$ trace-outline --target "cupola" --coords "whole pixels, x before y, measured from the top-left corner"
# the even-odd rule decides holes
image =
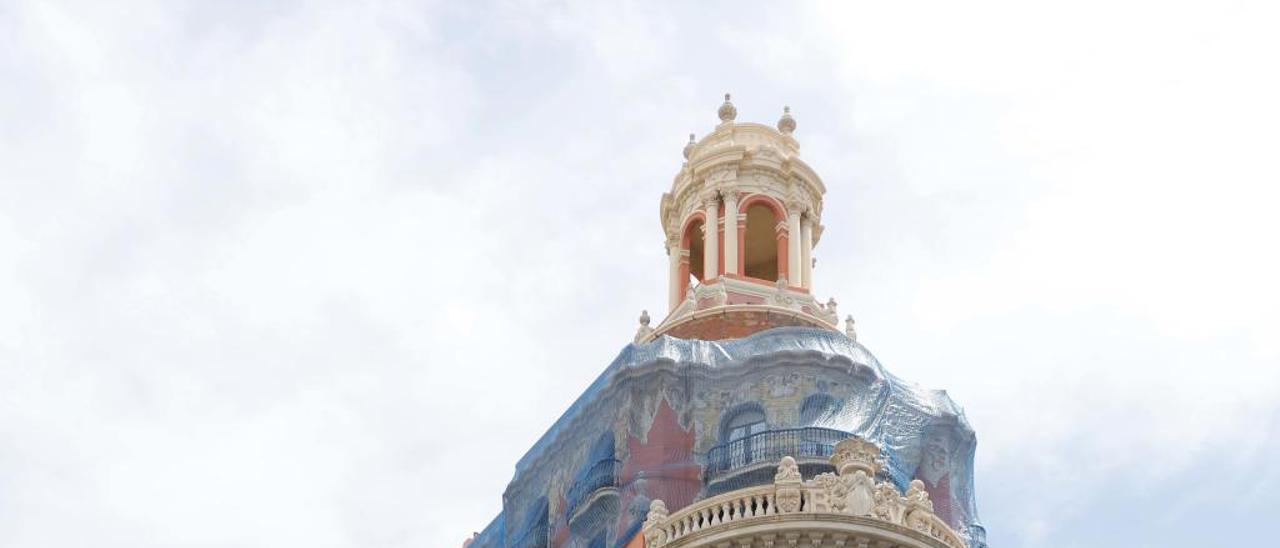
[[[770,327],[798,325],[836,329],[838,322],[834,299],[824,304],[813,296],[813,250],[821,234],[822,198],[826,191],[820,177],[800,158],[800,147],[793,135],[797,125],[788,106],[775,127],[764,124],[736,121],[738,112],[728,93],[716,112],[721,123],[698,141],[692,135],[682,151],[685,159],[670,188],[662,197],[660,211],[669,260],[669,312],[667,318],[647,335],[646,340],[667,333],[683,338],[718,339],[741,337]]]

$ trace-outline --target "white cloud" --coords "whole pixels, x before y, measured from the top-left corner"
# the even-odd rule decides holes
[[[1274,252],[1277,106],[1266,5],[807,4],[792,10],[755,4],[713,8],[532,2],[460,7],[393,3],[376,5],[16,4],[0,13],[0,127],[0,492],[0,543],[9,546],[259,546],[449,546],[492,519],[515,461],[627,342],[640,307],[661,316],[665,271],[656,212],[687,132],[709,130],[721,92],[733,91],[743,120],[772,121],[785,102],[797,113],[805,156],[829,184],[817,285],[858,317],[862,337],[897,374],[951,391],[980,432],[978,500],[994,542],[1029,546],[1087,544],[1088,533],[1062,524],[1088,513],[1111,482],[1157,492],[1226,452],[1232,469],[1256,467],[1275,457],[1274,431],[1280,262]],[[1274,509],[1274,475],[1222,477],[1242,498],[1242,513]],[[1021,504],[1029,490],[1044,504]]]

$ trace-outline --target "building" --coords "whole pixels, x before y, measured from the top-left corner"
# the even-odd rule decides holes
[[[985,535],[977,516],[973,487],[975,437],[960,408],[942,391],[928,390],[892,376],[856,338],[851,316],[840,331],[836,301],[814,298],[812,249],[821,241],[824,184],[799,155],[795,121],[787,108],[775,127],[736,121],[736,109],[726,94],[714,132],[685,146],[684,161],[660,207],[669,259],[669,315],[654,328],[644,312],[634,339],[516,465],[515,475],[503,495],[503,511],[464,547],[674,547],[714,546],[985,547]]]

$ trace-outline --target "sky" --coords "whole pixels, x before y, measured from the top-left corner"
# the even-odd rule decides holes
[[[992,547],[1204,546],[1258,541],[1280,508],[1280,164],[1280,92],[1278,8],[1266,2],[841,2],[837,3],[477,2],[0,2],[0,545],[8,547],[453,547],[494,518],[516,461],[628,342],[641,309],[665,317],[666,261],[657,203],[678,170],[687,133],[709,133],[724,92],[732,92],[740,120],[772,124],[790,104],[804,158],[825,180],[824,234],[816,249],[815,290],[857,318],[860,340],[897,376],[949,391],[977,431],[977,503]]]

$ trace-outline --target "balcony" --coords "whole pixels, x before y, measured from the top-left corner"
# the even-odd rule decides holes
[[[933,513],[933,504],[921,481],[913,480],[904,494],[889,482],[876,482],[874,478],[883,463],[879,448],[869,441],[854,438],[841,441],[835,448],[829,465],[838,472],[804,479],[796,459],[786,455],[768,468],[772,479],[764,484],[735,490],[698,501],[671,513],[662,500],[653,499],[642,530],[647,548],[706,548],[726,546],[895,546],[903,548],[967,548],[966,540]]]
[[[601,518],[617,512],[618,506],[618,476],[622,466],[621,461],[614,459],[605,459],[597,462],[576,480],[566,495],[567,509],[571,528],[576,532],[580,527],[585,535],[591,524],[601,521]]]
[[[716,495],[724,492],[749,486],[766,484],[772,481],[773,470],[781,457],[790,456],[796,459],[803,472],[809,475],[833,470],[827,460],[832,454],[834,446],[841,440],[853,437],[851,433],[839,430],[819,427],[802,427],[761,432],[714,447],[704,457],[704,480],[707,495]]]

